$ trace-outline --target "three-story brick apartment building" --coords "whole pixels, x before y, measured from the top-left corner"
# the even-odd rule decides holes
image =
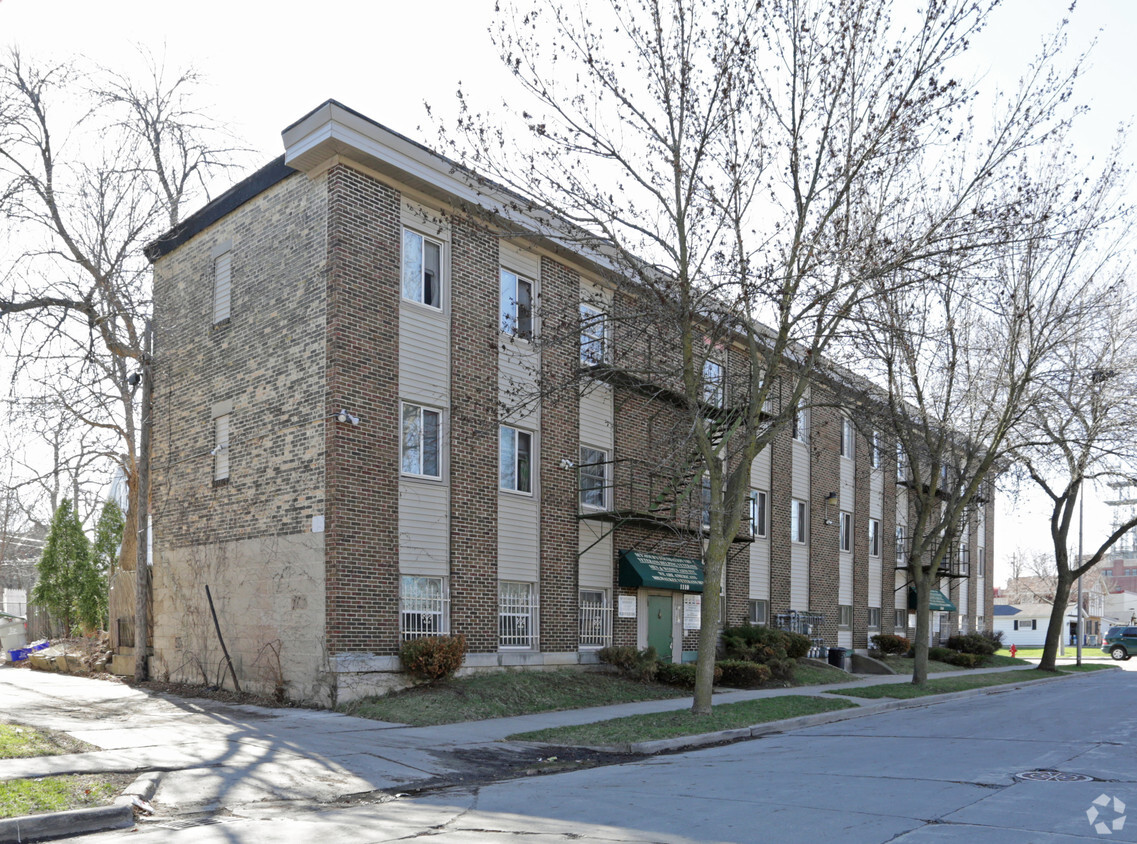
[[[159,676],[215,681],[220,652],[203,590],[210,585],[223,635],[243,684],[298,699],[341,700],[400,684],[397,650],[404,637],[453,631],[468,638],[467,669],[588,663],[606,643],[652,646],[675,662],[694,657],[702,588],[699,481],[659,456],[675,452],[674,413],[660,396],[614,376],[623,353],[611,314],[622,306],[605,265],[532,232],[496,230],[459,209],[488,202],[448,160],[331,100],[283,131],[285,154],[214,200],[146,250],[155,270],[156,343],[152,512],[154,534],[152,671]],[[729,555],[721,604],[724,621],[805,626],[819,642],[865,650],[871,635],[910,626],[905,572],[897,566],[908,510],[894,449],[825,402],[815,401],[752,465],[751,517]],[[940,630],[982,629],[992,614],[984,570],[993,535],[990,500],[980,510],[946,576],[941,585]],[[728,347],[703,370],[713,390],[728,391],[737,362]],[[572,343],[537,342],[542,322],[573,325]],[[539,383],[572,385],[555,391],[524,389]]]

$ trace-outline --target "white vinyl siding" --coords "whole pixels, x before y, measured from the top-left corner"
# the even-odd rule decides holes
[[[399,567],[401,573],[428,576],[444,576],[448,574],[449,534],[449,485],[404,478],[399,483],[398,517]]]
[[[579,583],[580,588],[610,588],[613,581],[614,555],[613,533],[607,524],[590,520],[581,520],[579,524],[579,543],[578,547]]]
[[[502,579],[538,580],[539,543],[539,505],[534,497],[505,493],[500,493],[498,499],[498,574]]]
[[[769,525],[771,516],[769,495],[767,495],[767,536],[758,538],[750,544],[749,575],[749,598],[768,601],[770,585],[770,556]],[[768,446],[757,455],[751,466],[750,486],[760,490],[768,490],[771,482],[771,450]]]
[[[612,453],[614,442],[612,422],[613,412],[613,391],[608,385],[586,378],[582,388],[579,412],[581,441],[592,444]]]
[[[231,318],[232,251],[226,251],[214,257],[214,271],[212,321],[215,326]]]

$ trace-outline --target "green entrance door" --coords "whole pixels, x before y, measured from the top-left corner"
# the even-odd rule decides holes
[[[662,661],[672,662],[672,596],[648,595],[647,600],[648,622],[647,639],[649,647],[654,647]]]

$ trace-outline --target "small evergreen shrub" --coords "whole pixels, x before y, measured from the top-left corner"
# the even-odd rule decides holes
[[[725,629],[722,636],[724,656],[728,660],[742,660],[769,666],[773,678],[787,681],[792,680],[797,658],[790,655],[799,653],[804,656],[808,651],[811,643],[807,637],[762,626],[749,624]]]
[[[782,631],[782,635],[785,636],[787,656],[792,660],[796,660],[806,656],[812,646],[812,643],[808,636],[798,633]]]
[[[665,663],[659,662],[657,666],[656,680],[659,682],[684,688],[694,688],[696,683],[696,663]],[[717,663],[714,669],[713,685],[718,685],[722,679],[723,671]]]
[[[659,663],[656,651],[652,646],[642,651],[630,646],[610,646],[601,649],[597,654],[600,661],[615,666],[626,676],[639,682],[650,682],[655,681]]]
[[[977,634],[993,643],[995,647],[995,651],[1004,648],[1004,631],[997,631],[988,629]]]
[[[722,685],[738,688],[754,688],[759,687],[770,681],[772,674],[771,668],[767,665],[741,660],[724,660],[716,663],[722,674]]]
[[[950,658],[946,661],[950,664],[960,666],[966,668],[973,668],[978,666],[985,658],[983,654],[970,653],[964,652],[952,652]]]
[[[400,659],[405,670],[414,676],[429,681],[435,681],[453,676],[461,666],[466,649],[466,639],[462,634],[453,636],[431,636],[409,640],[403,643],[399,652]]]
[[[911,643],[906,637],[890,634],[876,634],[871,639],[874,648],[887,655],[902,655],[907,654],[911,647]]]
[[[977,654],[982,656],[993,655],[998,648],[996,644],[988,638],[978,633],[970,633],[950,637],[947,642],[947,648],[967,654]]]
[[[951,660],[957,653],[945,647],[936,646],[928,649],[928,659],[951,664]]]

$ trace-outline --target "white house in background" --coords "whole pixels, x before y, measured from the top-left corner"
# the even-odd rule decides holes
[[[1113,625],[1131,625],[1137,617],[1137,592],[1118,588],[1105,596],[1103,616],[1106,624]]]
[[[1025,603],[1017,605],[999,604],[994,605],[994,630],[1003,632],[1003,643],[1008,648],[1013,644],[1020,648],[1029,647],[1042,647],[1045,643],[1046,635],[1052,609],[1052,605],[1043,603]],[[1069,625],[1077,623],[1076,606],[1068,608],[1064,622],[1064,632],[1072,629]]]

